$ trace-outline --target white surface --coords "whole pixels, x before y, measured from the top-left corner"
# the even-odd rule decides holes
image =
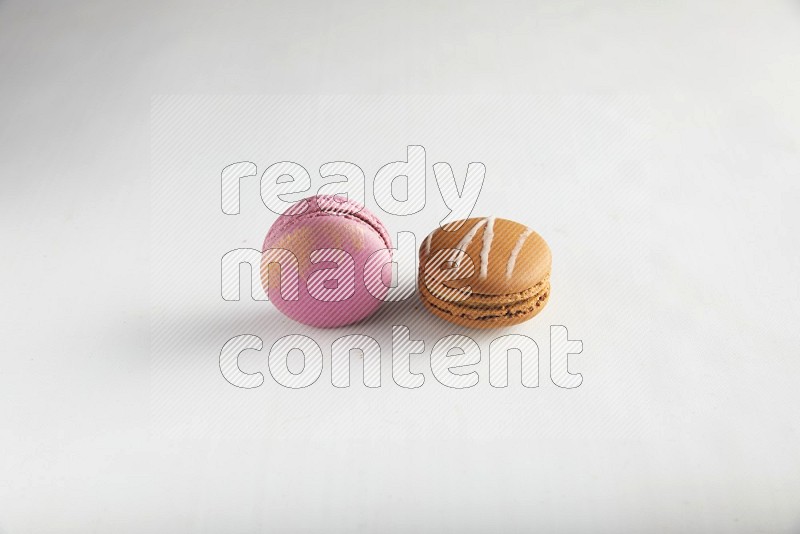
[[[797,422],[799,225],[800,7],[792,2],[526,3],[310,4],[46,3],[0,2],[0,161],[3,183],[2,337],[4,344],[0,391],[0,532],[352,531],[459,530],[790,532],[800,528],[800,429]],[[460,174],[469,157],[489,159],[481,211],[507,210],[525,221],[521,176],[501,169],[538,161],[530,179],[549,186],[537,195],[571,194],[569,203],[547,202],[533,224],[552,244],[565,281],[531,335],[545,348],[547,325],[564,323],[585,348],[574,362],[585,383],[575,390],[560,391],[542,376],[540,388],[493,390],[486,377],[472,390],[452,391],[436,383],[428,368],[424,387],[410,392],[391,384],[385,363],[381,390],[332,390],[325,373],[309,392],[282,390],[272,382],[243,396],[220,377],[216,359],[223,334],[255,333],[269,343],[279,334],[254,318],[245,302],[228,316],[191,306],[216,288],[203,283],[181,302],[149,291],[164,279],[151,252],[178,232],[150,225],[160,213],[150,197],[151,95],[176,94],[497,94],[500,102],[534,101],[526,113],[548,117],[524,136],[485,145],[480,130],[434,132],[429,121],[410,119],[371,145],[348,148],[371,179],[379,164],[400,158],[405,143],[419,142]],[[300,161],[311,171],[342,152],[317,153],[325,139],[287,141],[276,154],[257,151],[258,139],[243,140],[242,154],[264,167],[277,158]],[[162,312],[173,319],[177,338],[200,331],[174,356],[170,383],[149,321]],[[217,239],[258,240],[265,229],[227,227],[223,215],[181,204],[187,215],[218,230]],[[198,199],[232,155],[176,152],[174,165],[187,161],[209,175],[195,175]],[[212,276],[220,250],[200,242],[191,276]],[[605,101],[587,114],[575,113],[569,98]],[[439,205],[411,223],[427,229],[443,214]],[[637,149],[607,132],[622,123]],[[628,171],[600,164],[629,161]],[[419,124],[425,139],[410,139]]]

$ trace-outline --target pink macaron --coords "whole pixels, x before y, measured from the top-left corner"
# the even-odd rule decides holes
[[[360,204],[341,196],[318,195],[297,202],[282,214],[270,228],[264,242],[261,269],[262,285],[276,308],[290,318],[304,324],[319,327],[339,327],[359,321],[374,313],[381,305],[392,283],[391,254],[392,243],[388,231],[377,217]]]

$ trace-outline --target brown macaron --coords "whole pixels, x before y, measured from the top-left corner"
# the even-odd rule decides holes
[[[526,226],[513,221],[492,217],[457,221],[434,231],[422,243],[419,253],[420,262],[418,283],[422,301],[433,314],[456,324],[476,328],[491,328],[512,325],[526,321],[540,312],[547,303],[550,293],[551,252],[543,238]]]

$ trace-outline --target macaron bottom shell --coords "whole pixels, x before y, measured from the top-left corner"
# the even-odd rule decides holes
[[[549,278],[533,288],[516,294],[504,295],[482,295],[473,293],[467,300],[450,302],[434,297],[423,282],[419,287],[420,300],[429,311],[438,317],[449,322],[472,328],[497,328],[519,324],[525,322],[541,312],[549,301],[551,289]]]

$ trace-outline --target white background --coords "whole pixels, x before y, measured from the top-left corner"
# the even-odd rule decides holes
[[[0,411],[0,532],[367,531],[796,531],[800,526],[800,430],[798,423],[798,231],[800,112],[800,6],[791,2],[429,3],[134,4],[4,2],[0,4],[0,163],[3,232]],[[354,372],[349,390],[329,386],[329,333],[315,334],[327,358],[321,381],[305,391],[284,390],[269,378],[259,390],[239,391],[222,380],[215,357],[227,337],[255,333],[269,346],[280,334],[304,332],[263,303],[221,303],[218,296],[218,257],[235,246],[258,246],[273,218],[249,190],[241,217],[225,218],[214,195],[222,166],[248,158],[260,167],[288,158],[315,172],[327,160],[348,159],[361,165],[370,180],[381,164],[402,158],[406,143],[426,146],[429,164],[447,160],[461,176],[469,160],[487,163],[487,180],[475,213],[504,215],[535,227],[554,248],[554,298],[541,315],[523,327],[547,355],[549,324],[565,324],[585,348],[571,366],[585,377],[579,389],[561,390],[548,381],[545,357],[538,389],[489,387],[485,351],[478,387],[457,392],[435,382],[424,355],[413,363],[427,376],[420,390],[406,391],[393,384],[384,353],[383,386],[368,392]],[[411,305],[385,308],[366,328],[379,339],[399,316],[430,349],[438,337],[456,330],[431,321]],[[153,94],[284,94],[286,106],[270,109],[268,97],[157,100],[183,120],[166,125],[150,118]],[[446,212],[431,188],[429,206],[411,221],[385,217],[392,233],[407,228],[422,237]],[[304,124],[290,128],[291,109],[326,101]],[[250,356],[242,364],[266,372],[263,357]],[[280,136],[269,116],[294,135]],[[166,205],[161,191],[178,192]],[[376,95],[330,98],[327,94]]]

